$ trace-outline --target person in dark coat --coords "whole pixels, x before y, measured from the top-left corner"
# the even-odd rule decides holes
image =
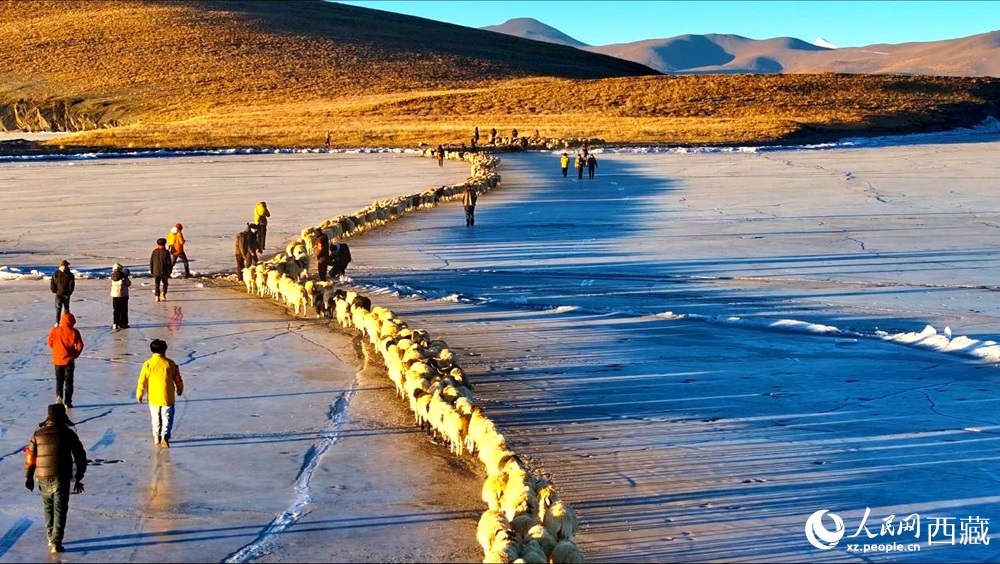
[[[463,195],[463,206],[465,211],[466,221],[466,226],[469,227],[474,226],[474,214],[478,196],[476,190],[471,186],[467,186],[464,194]]]
[[[491,132],[490,143],[491,145],[495,144],[496,141],[497,131],[495,128],[491,128]]]
[[[587,156],[586,161],[589,177],[589,179],[594,179],[597,166],[597,160],[593,153]]]
[[[75,424],[68,418],[63,404],[53,404],[48,406],[47,418],[36,429],[24,451],[26,458],[25,471],[25,487],[32,492],[37,481],[43,502],[43,512],[50,553],[64,553],[63,542],[69,502],[70,483],[74,476],[75,464],[75,482],[73,492],[81,495],[84,491],[83,479],[87,468],[86,452],[78,436],[71,428]]]
[[[439,145],[436,150],[436,154],[438,161],[439,166],[443,168],[443,163],[445,156],[445,150],[443,145]]]
[[[583,179],[583,174],[585,163],[585,158],[582,154],[578,153],[575,159],[574,166],[578,174],[578,179]]]
[[[165,238],[161,238],[157,239],[157,247],[153,251],[150,258],[150,272],[154,279],[154,297],[157,302],[166,301],[169,277],[172,271],[173,263],[170,251],[166,249],[167,242]]]
[[[55,296],[55,327],[59,324],[63,311],[70,312],[70,298],[75,288],[75,276],[69,269],[70,263],[66,260],[62,260],[53,275],[50,281],[50,289]]]
[[[475,126],[473,138],[477,144],[480,139],[480,135],[478,126]]]
[[[347,243],[342,242],[336,244],[333,249],[333,268],[331,272],[331,277],[336,277],[345,275],[347,266],[352,260],[351,253]]]
[[[257,264],[257,255],[259,248],[259,239],[257,233],[257,225],[252,223],[247,223],[247,228],[236,236],[235,243],[235,256],[237,267],[237,276],[241,276],[244,268],[249,265],[250,266]]]
[[[330,254],[330,244],[329,237],[322,230],[316,239],[313,245],[313,250],[317,265],[318,277],[320,281],[326,281],[329,264],[331,259]]]

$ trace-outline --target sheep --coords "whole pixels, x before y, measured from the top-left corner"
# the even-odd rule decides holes
[[[267,274],[268,272],[266,268],[262,263],[255,266],[255,288],[257,295],[263,297],[266,293],[267,290],[266,285]]]
[[[535,489],[538,507],[538,517],[539,521],[543,521],[546,513],[551,504],[559,500],[559,497],[555,489],[547,479],[542,478],[536,482]]]
[[[464,372],[461,368],[457,367],[453,367],[449,372],[449,376],[453,379],[459,384],[463,385],[471,391],[473,388],[472,384],[468,380]]]
[[[286,304],[293,308],[296,316],[305,312],[307,305],[307,298],[303,286],[292,281],[288,286],[285,292]]]
[[[519,513],[510,520],[510,527],[512,531],[523,538],[526,538],[529,530],[537,524],[535,516],[527,513]]]
[[[485,421],[489,421],[478,406],[474,406],[470,416],[468,433],[466,439],[466,444],[467,450],[471,453],[475,453],[478,449],[476,439],[485,425]]]
[[[482,562],[492,564],[507,564],[515,561],[517,556],[517,550],[515,545],[509,541],[497,542],[487,553]]]
[[[484,551],[489,551],[497,532],[509,530],[509,522],[503,515],[496,511],[490,510],[483,513],[479,521],[477,528],[477,540]]]
[[[442,391],[442,394],[449,403],[454,403],[458,398],[463,398],[471,402],[473,398],[472,392],[462,386],[458,386],[452,381],[445,380],[447,384]]]
[[[306,262],[298,258],[286,261],[283,264],[284,273],[291,279],[296,281],[301,279],[306,271],[305,266]]]
[[[583,564],[585,560],[582,553],[573,541],[561,541],[555,545],[550,555],[550,562],[557,564]]]
[[[463,436],[467,438],[469,434],[468,431],[469,420],[474,411],[475,405],[473,401],[463,396],[456,399],[454,405],[456,411],[461,414],[468,417],[466,424],[466,429]]]
[[[485,467],[488,473],[498,473],[506,461],[516,456],[514,453],[506,448],[503,435],[496,435],[500,438],[498,442],[481,447],[476,446],[479,450],[478,457]]]
[[[522,484],[516,485],[516,478],[508,478],[508,488],[505,492],[501,505],[502,510],[509,519],[514,519],[517,515],[522,514],[530,516],[533,524],[535,520],[534,515],[537,510],[537,500],[533,491],[527,486]]]
[[[276,270],[272,270],[268,272],[266,280],[267,297],[276,298],[279,296],[278,289],[278,284],[281,274]]]
[[[352,307],[360,308],[366,311],[371,311],[372,307],[371,299],[365,296],[360,295],[356,295],[355,299],[352,302]]]
[[[446,415],[446,411],[451,407],[442,397],[439,391],[433,390],[435,384],[431,383],[432,394],[428,411],[428,421],[435,437],[444,434],[444,422]]]
[[[254,293],[255,289],[255,273],[252,266],[243,269],[241,273],[242,280],[245,285],[247,294]]]
[[[487,504],[488,508],[493,511],[500,512],[500,502],[507,484],[508,475],[503,473],[497,473],[488,476],[483,485],[481,495],[483,502]]]
[[[425,392],[421,387],[415,391],[414,400],[414,410],[415,423],[419,425],[422,429],[429,423],[430,413],[430,408],[432,401],[433,395]]]
[[[308,280],[303,284],[308,304],[309,305],[314,305],[314,294],[316,281]]]
[[[540,524],[535,524],[527,532],[527,537],[537,541],[546,555],[550,554],[557,543],[556,539]]]
[[[450,449],[452,453],[460,456],[464,455],[464,442],[468,429],[468,417],[456,410],[453,406],[449,406],[444,413],[443,425],[446,437],[450,443]]]
[[[405,363],[422,362],[425,358],[424,353],[410,341],[410,346],[406,347],[402,360]]]
[[[352,325],[351,305],[349,301],[345,299],[336,299],[335,313],[338,323],[345,329],[349,329]]]
[[[543,548],[539,542],[529,538],[524,540],[519,548],[519,558],[528,564],[546,564],[548,560]]]
[[[548,532],[556,539],[561,541],[571,539],[578,529],[579,524],[574,512],[570,507],[564,505],[562,501],[555,501],[549,507],[546,512],[543,520],[543,524]]]

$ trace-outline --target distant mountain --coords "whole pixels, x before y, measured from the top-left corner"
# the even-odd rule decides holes
[[[764,40],[755,40],[735,35],[710,34],[706,35],[684,35],[666,39],[652,40],[587,48],[587,50],[638,62],[663,72],[674,73],[740,72],[769,73],[784,72],[787,59],[800,57],[805,53],[813,53],[827,49],[796,39],[787,37]]]
[[[486,28],[516,36],[567,45],[636,62],[666,73],[823,73],[922,74],[952,76],[1000,76],[1000,30],[963,38],[930,42],[873,45],[851,48],[838,48],[821,37],[812,43],[789,37],[758,40],[727,34],[687,35],[600,46],[588,46],[536,20],[522,18]]]
[[[481,29],[534,40],[580,48],[587,47],[585,43],[579,41],[546,24],[532,18],[515,18],[498,25],[486,26]]]

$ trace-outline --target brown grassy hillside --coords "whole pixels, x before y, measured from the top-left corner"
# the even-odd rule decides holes
[[[0,0],[0,124],[4,129],[67,130],[84,132],[57,142],[69,146],[178,147],[215,146],[321,146],[328,130],[335,146],[388,145],[467,141],[473,125],[507,131],[513,127],[554,137],[600,137],[613,142],[714,143],[797,140],[846,131],[914,130],[975,122],[991,111],[998,97],[996,80],[823,75],[807,76],[657,76],[641,65],[570,48],[385,12],[315,1],[160,1],[90,0],[86,2]]]

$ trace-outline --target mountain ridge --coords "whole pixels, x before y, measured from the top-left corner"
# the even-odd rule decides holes
[[[731,34],[689,34],[605,45],[574,45],[578,49],[612,56],[640,63],[665,73],[814,73],[831,72],[855,74],[919,74],[945,76],[1000,76],[1000,30],[947,40],[891,44],[876,44],[859,47],[834,47],[821,37],[812,43],[791,37],[783,37],[758,40]],[[493,31],[518,36],[525,29],[546,29],[545,33],[535,33],[530,39],[546,41],[564,35],[559,30],[530,18],[517,18],[518,25],[501,24],[489,27]]]

